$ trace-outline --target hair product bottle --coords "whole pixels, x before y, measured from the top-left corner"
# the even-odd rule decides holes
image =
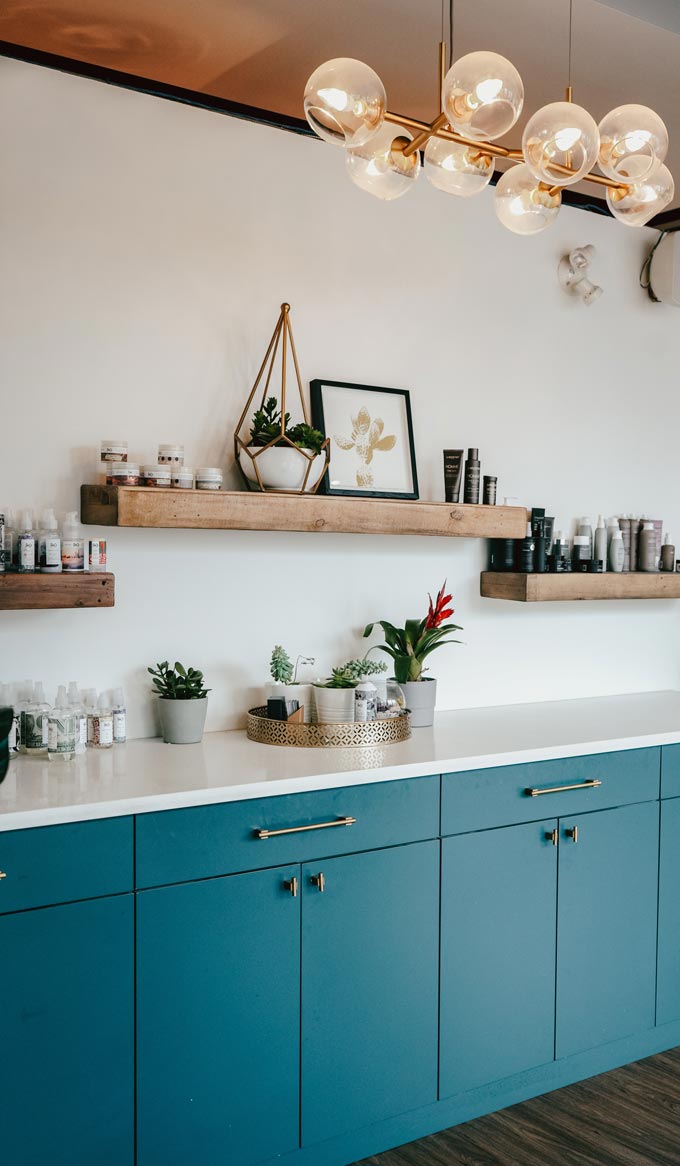
[[[62,529],[62,559],[63,571],[70,573],[84,571],[84,540],[76,511],[66,513]]]
[[[33,529],[31,511],[23,511],[18,540],[19,545],[18,562],[18,570],[22,573],[34,573],[36,569],[36,557],[35,534]]]
[[[39,564],[41,573],[58,573],[62,572],[61,539],[58,532],[58,524],[53,508],[43,511],[43,520],[39,535]]]
[[[671,572],[675,571],[675,546],[673,542],[672,536],[666,532],[661,553],[661,569],[665,572]]]
[[[657,555],[656,534],[653,522],[647,520],[643,522],[643,526],[639,536],[639,569],[644,572],[651,573],[657,570],[656,563]]]
[[[600,514],[594,534],[594,550],[593,557],[596,562],[602,563],[601,571],[607,571],[607,531],[603,516]]]
[[[119,687],[114,690],[112,706],[113,724],[113,740],[114,744],[126,743],[126,707],[123,689]]]
[[[479,504],[480,484],[480,477],[481,465],[479,460],[477,448],[469,448],[465,466],[464,495],[464,503],[469,504]]]
[[[609,568],[612,572],[621,573],[624,568],[625,553],[623,535],[621,530],[618,526],[613,530],[609,548]]]
[[[76,719],[75,747],[75,751],[78,755],[84,753],[87,745],[87,717],[84,706],[81,701],[77,683],[74,681],[70,681],[68,691],[68,697],[69,705]]]
[[[65,686],[59,686],[54,708],[50,711],[48,719],[48,761],[71,761],[75,755],[76,743],[76,716],[67,699]]]
[[[45,700],[42,682],[36,682],[33,699],[24,715],[26,730],[25,740],[22,731],[22,742],[27,753],[38,754],[46,754],[48,749],[50,704]]]

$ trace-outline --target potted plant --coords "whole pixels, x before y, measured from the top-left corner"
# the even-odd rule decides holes
[[[270,669],[272,680],[265,685],[265,699],[272,697],[281,697],[287,700],[298,700],[300,705],[304,707],[304,723],[309,723],[315,719],[314,697],[312,684],[298,681],[297,676],[299,667],[303,665],[313,665],[315,661],[310,657],[298,656],[294,666],[286,650],[280,645],[276,645],[273,650],[270,665]]]
[[[210,690],[204,687],[202,672],[191,668],[185,668],[180,662],[176,661],[173,670],[167,660],[147,670],[152,675],[155,692],[158,696],[163,739],[167,743],[180,744],[201,742],[208,704],[207,694]]]
[[[447,643],[458,643],[462,641],[449,638],[449,633],[462,629],[459,625],[444,622],[454,613],[452,608],[447,606],[452,600],[451,594],[445,594],[446,581],[441,588],[434,605],[429,595],[428,613],[424,618],[406,620],[403,628],[398,628],[386,620],[380,620],[370,624],[364,629],[364,637],[370,636],[377,623],[382,627],[386,642],[378,647],[392,657],[394,664],[394,677],[403,689],[407,706],[411,710],[413,727],[424,727],[432,725],[436,700],[436,679],[424,676],[424,661],[433,651]]]
[[[333,668],[331,677],[314,683],[316,709],[318,721],[324,723],[337,723],[354,720],[354,690],[360,682],[372,678],[378,691],[378,696],[384,700],[386,695],[386,682],[381,683],[381,675],[388,671],[385,662],[369,660],[365,658],[349,660],[339,667]]]
[[[326,450],[328,443],[323,433],[304,422],[291,426],[288,411],[283,418],[276,397],[271,397],[254,413],[251,424],[249,445],[239,451],[239,464],[248,481],[258,487],[273,490],[299,492],[312,492],[326,469],[327,461]]]

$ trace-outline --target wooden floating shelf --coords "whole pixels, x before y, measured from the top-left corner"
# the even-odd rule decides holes
[[[522,538],[526,533],[527,513],[524,508],[381,499],[280,494],[242,491],[193,491],[150,487],[109,487],[82,485],[81,490],[81,520],[87,525],[156,528],[231,529],[236,530],[428,535],[476,538]]]
[[[101,572],[85,572],[74,574],[28,574],[6,573],[0,574],[0,610],[43,609],[59,609],[113,607],[115,602],[114,574]]]
[[[530,574],[507,572],[484,572],[481,576],[481,597],[523,602],[545,602],[575,600],[675,599],[680,599],[680,573],[618,573],[608,572],[600,574],[575,573],[561,574],[552,573]]]

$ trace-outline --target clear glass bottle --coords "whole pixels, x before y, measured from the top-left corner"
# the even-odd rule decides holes
[[[73,511],[66,514],[62,526],[62,564],[64,572],[71,573],[84,571],[84,550],[85,544],[77,512]]]
[[[5,528],[4,532],[5,554],[5,568],[6,572],[18,570],[18,532],[16,528],[16,522],[13,514],[10,510],[5,510]]]
[[[91,738],[88,742],[89,747],[100,749],[113,748],[113,714],[105,692],[99,695],[97,708],[92,713],[91,718],[88,714],[88,729],[91,721]]]
[[[86,715],[86,744],[88,748],[91,745],[93,728],[93,719],[97,711],[97,695],[95,689],[90,688],[85,691],[83,699],[83,703]]]
[[[24,715],[26,730],[25,740],[22,731],[22,742],[28,754],[46,754],[48,746],[49,722],[50,705],[45,699],[42,682],[36,682],[33,699]]]
[[[87,743],[87,716],[85,708],[81,700],[79,691],[76,681],[70,681],[68,691],[68,699],[69,705],[76,719],[75,750],[76,754],[81,754],[85,752]]]
[[[41,573],[60,573],[62,569],[61,539],[59,535],[57,519],[54,510],[50,508],[44,511],[38,542],[38,558]]]
[[[76,716],[67,699],[65,686],[59,686],[54,708],[50,711],[48,719],[48,761],[69,761],[75,757],[76,741]]]
[[[18,538],[18,571],[22,573],[34,573],[36,569],[36,542],[33,527],[31,511],[23,511]]]
[[[119,687],[113,691],[112,711],[113,719],[113,738],[114,744],[126,743],[126,707],[123,689]]]

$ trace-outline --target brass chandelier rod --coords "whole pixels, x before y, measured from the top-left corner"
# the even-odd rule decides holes
[[[386,111],[384,121],[415,131],[415,136],[402,146],[393,145],[393,149],[408,157],[414,154],[424,146],[431,137],[436,137],[469,147],[474,150],[477,156],[486,155],[503,158],[513,163],[525,162],[522,149],[504,147],[497,144],[471,140],[451,130],[447,123],[446,114],[440,113],[430,124],[413,118]],[[580,180],[613,189],[622,198],[629,188],[616,180],[603,175],[591,172]],[[439,45],[438,65],[440,90],[446,70],[447,52],[446,44],[443,40]],[[569,167],[554,164],[555,172],[567,176],[574,173]],[[550,187],[543,183],[544,188],[554,193],[562,188],[558,185]],[[567,91],[567,101],[571,101],[571,85]]]

